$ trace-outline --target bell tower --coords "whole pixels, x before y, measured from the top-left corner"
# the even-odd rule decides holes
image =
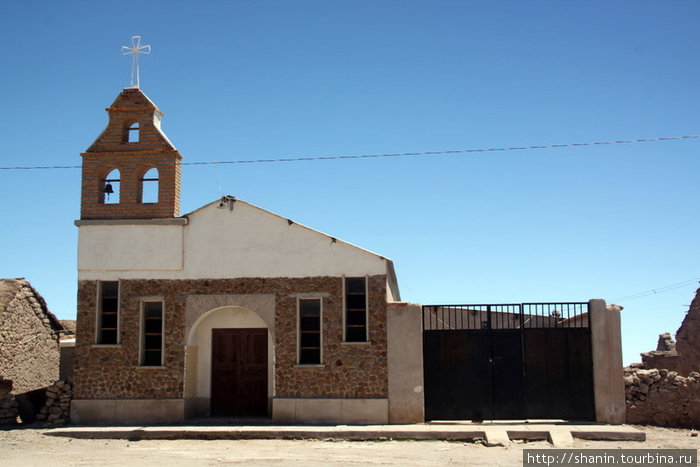
[[[107,127],[82,156],[81,220],[150,219],[179,217],[180,203],[181,155],[161,130],[160,123],[163,114],[149,98],[137,87],[131,87],[123,90],[107,110],[109,117]]]

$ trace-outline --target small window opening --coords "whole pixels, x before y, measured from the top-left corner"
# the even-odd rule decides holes
[[[367,342],[367,289],[366,278],[362,277],[345,278],[345,342]]]
[[[139,142],[140,136],[140,126],[138,122],[134,122],[129,125],[125,126],[122,137],[123,142],[130,143],[135,142]]]
[[[309,364],[321,364],[321,299],[300,299],[298,303],[299,323],[298,361],[300,365]]]
[[[142,327],[141,346],[142,350],[141,357],[141,366],[161,366],[163,362],[163,301],[145,302],[142,305]]]
[[[100,297],[99,301],[98,318],[98,330],[97,343],[105,345],[118,344],[119,284],[117,281],[103,281],[98,284],[100,284],[99,293]]]
[[[119,170],[115,169],[108,174],[106,178],[102,180],[101,189],[101,196],[104,204],[118,204],[120,201],[120,175]]]
[[[159,179],[159,174],[157,168],[152,168],[146,172],[141,180],[141,203],[158,203]]]

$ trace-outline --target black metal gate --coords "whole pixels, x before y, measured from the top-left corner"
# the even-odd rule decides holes
[[[527,303],[498,305],[436,305],[423,307],[423,341],[425,412],[426,420],[491,420],[536,418],[545,419],[594,420],[591,344],[588,308],[587,303]]]

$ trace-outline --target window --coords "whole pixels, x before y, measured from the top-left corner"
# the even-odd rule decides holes
[[[101,192],[102,202],[106,204],[118,204],[120,201],[120,173],[118,169],[114,169],[108,174],[106,178],[102,180],[102,188]]]
[[[115,281],[99,281],[98,314],[98,324],[97,343],[105,345],[114,345],[118,343],[118,330],[119,290],[119,282]]]
[[[359,278],[345,278],[344,289],[345,301],[345,342],[367,342],[367,295],[366,278],[361,277]]]
[[[127,143],[135,142],[139,142],[140,136],[140,127],[138,122],[133,122],[131,123],[127,123],[124,127],[122,134],[122,142]]]
[[[159,176],[157,168],[152,168],[146,172],[141,179],[141,203],[157,203],[158,201]]]
[[[298,363],[302,365],[311,364],[321,364],[321,298],[314,298],[312,299],[298,299],[299,323],[298,322],[299,335],[299,344],[298,342],[299,356]]]
[[[163,365],[163,301],[143,301],[141,308],[142,312],[141,329],[141,366],[159,366]]]

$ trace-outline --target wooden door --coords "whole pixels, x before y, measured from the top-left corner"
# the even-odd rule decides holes
[[[267,376],[268,370],[267,341],[267,329],[212,329],[212,336],[211,409],[212,416],[254,416],[267,414]]]

